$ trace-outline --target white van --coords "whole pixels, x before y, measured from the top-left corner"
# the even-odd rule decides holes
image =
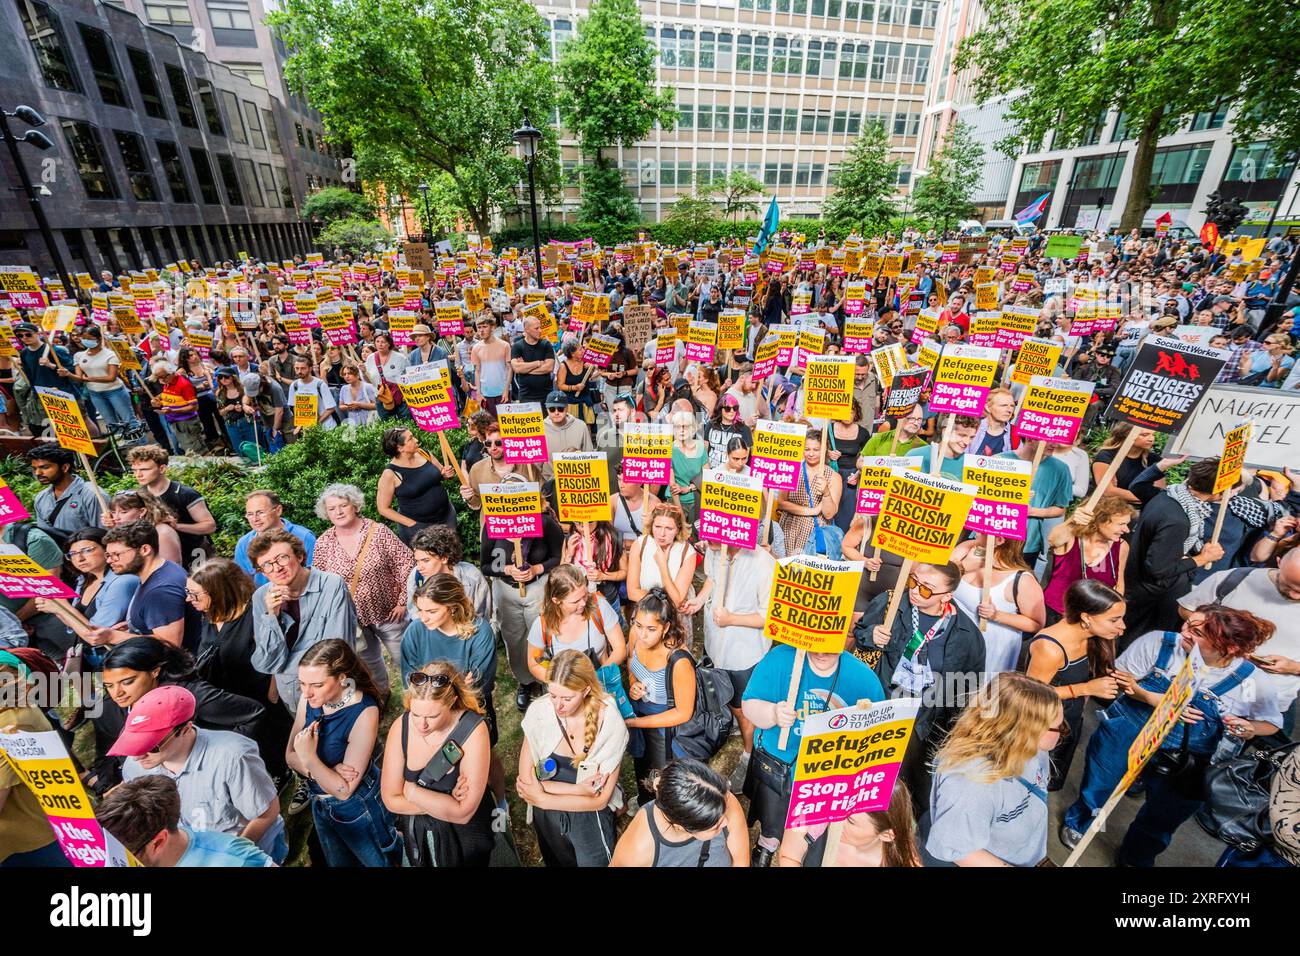
[[[1032,236],[1037,231],[1037,227],[1031,223],[1020,223],[1009,220],[991,220],[983,224],[985,232],[1000,232],[1009,234],[1013,236],[1024,237]]]

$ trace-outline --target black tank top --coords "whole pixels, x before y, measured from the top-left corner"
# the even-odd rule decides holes
[[[1055,687],[1082,684],[1091,679],[1090,663],[1086,654],[1080,659],[1070,660],[1064,646],[1055,637],[1041,633],[1023,644],[1017,668],[1021,673],[1027,673],[1032,644],[1039,640],[1048,640],[1057,646],[1066,660],[1066,664],[1058,669],[1049,684]]]
[[[413,468],[390,463],[386,466],[401,479],[394,491],[400,513],[419,523],[447,523],[448,512],[451,508],[450,500],[443,485],[441,472],[431,463],[427,461]]]

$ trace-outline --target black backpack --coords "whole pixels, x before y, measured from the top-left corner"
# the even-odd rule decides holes
[[[668,707],[675,706],[672,675],[676,660],[684,658],[690,661],[696,676],[696,697],[693,715],[688,721],[671,729],[671,739],[686,756],[706,762],[721,750],[731,732],[735,718],[728,705],[734,694],[734,688],[730,677],[725,671],[698,665],[688,650],[680,649],[670,654],[665,681]]]

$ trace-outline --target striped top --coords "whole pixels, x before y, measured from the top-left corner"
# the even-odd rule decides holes
[[[635,652],[629,656],[629,671],[634,678],[646,687],[646,694],[643,699],[654,704],[667,704],[667,694],[666,683],[668,666],[655,670],[651,670],[640,661],[639,656]]]

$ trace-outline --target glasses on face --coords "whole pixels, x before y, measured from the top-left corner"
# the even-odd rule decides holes
[[[96,552],[98,548],[94,546],[91,546],[68,552],[68,557],[73,559],[90,555]]]
[[[146,752],[150,755],[158,755],[171,739],[176,735],[183,725],[174,728],[154,747]]]
[[[130,550],[122,550],[118,551],[106,551],[106,556],[109,561],[114,562],[123,562],[127,560],[127,556],[132,553]]]
[[[484,447],[488,448],[499,447],[503,446],[503,441],[499,439],[495,440],[488,439],[484,441]]]
[[[185,595],[188,600],[195,601],[199,600],[206,596],[207,593],[187,588],[185,591]]]
[[[909,574],[906,584],[909,589],[915,589],[922,598],[927,600],[937,595],[941,595],[951,593],[950,591],[939,591],[922,582],[913,574]]]
[[[1055,733],[1059,735],[1062,739],[1067,738],[1070,734],[1070,729],[1069,724],[1063,720],[1060,724],[1056,726],[1049,727],[1047,732]]]
[[[450,684],[451,680],[449,676],[445,674],[429,674],[421,671],[417,671],[410,674],[408,678],[408,686],[412,688],[419,687],[427,684],[436,689],[444,688]]]
[[[295,559],[295,556],[291,554],[285,554],[275,558],[270,558],[258,565],[258,569],[264,574],[268,574],[273,571],[287,569]]]
[[[268,510],[256,510],[254,511],[246,511],[245,514],[246,519],[251,520],[256,519],[260,520],[265,518],[272,514],[272,511]]]

